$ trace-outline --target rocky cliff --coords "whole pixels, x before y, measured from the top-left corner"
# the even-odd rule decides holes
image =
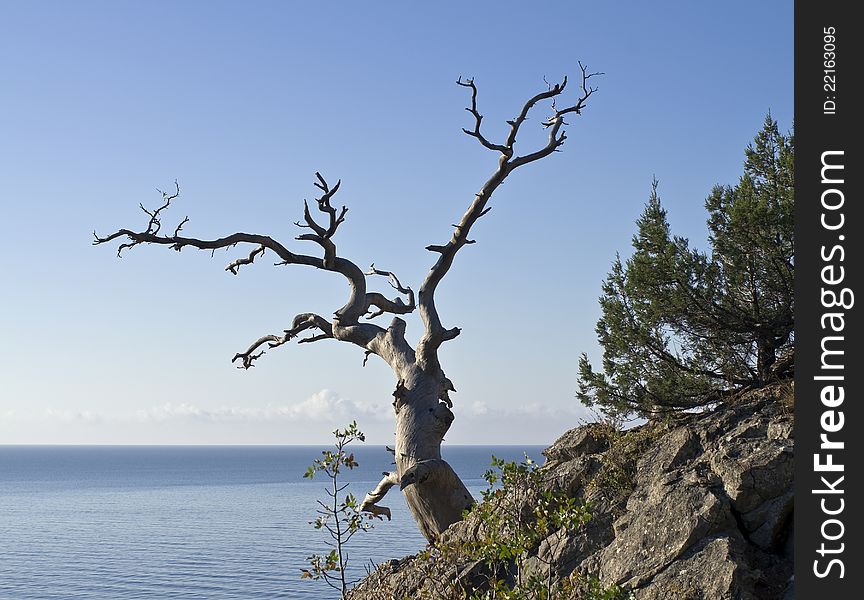
[[[542,468],[548,486],[588,502],[592,516],[588,523],[572,531],[556,533],[541,541],[524,562],[523,569],[556,578],[588,577],[605,585],[619,584],[638,600],[785,600],[792,597],[793,490],[792,386],[788,381],[748,393],[707,413],[681,415],[670,421],[650,423],[620,433],[606,424],[590,424],[568,431],[544,452],[547,461]],[[384,563],[352,591],[350,599],[457,598],[462,590],[483,587],[483,563],[453,558],[433,560],[420,555]],[[438,544],[458,544],[476,534],[478,525],[470,517],[448,529]]]

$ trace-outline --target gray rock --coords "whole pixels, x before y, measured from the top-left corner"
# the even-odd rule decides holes
[[[609,427],[602,424],[590,424],[570,430],[562,435],[552,446],[543,451],[544,456],[550,461],[565,462],[590,454],[594,454],[608,450],[609,442],[606,432]]]
[[[753,575],[748,569],[738,542],[733,539],[722,537],[702,540],[699,546],[687,557],[672,563],[646,586],[638,590],[637,595],[638,600],[765,600],[755,595],[753,589]]]
[[[615,538],[601,553],[599,574],[602,580],[621,584],[631,588],[639,587],[684,554],[702,539],[719,531],[733,530],[735,526],[727,501],[710,490],[681,482],[654,486],[633,496],[627,506],[628,512],[615,523]]]
[[[637,462],[637,477],[644,482],[648,482],[667,472],[674,472],[679,467],[691,460],[702,451],[701,444],[698,436],[688,427],[679,427],[671,431],[658,440]]]
[[[743,513],[752,511],[765,502],[781,495],[789,489],[793,471],[793,449],[792,441],[787,439],[767,439],[767,423],[760,426],[747,422],[721,438],[717,448],[707,456],[713,470],[721,477],[726,491],[737,511]]]
[[[601,468],[602,464],[598,457],[594,455],[586,455],[561,463],[555,464],[553,468],[546,467],[546,475],[547,489],[555,489],[560,490],[572,497],[584,496],[587,492],[586,486]]]
[[[604,585],[620,583],[633,591],[637,600],[791,600],[794,594],[792,575],[794,497],[792,492],[793,420],[788,399],[788,382],[760,389],[707,413],[687,415],[670,424],[649,424],[616,436],[604,425],[587,425],[568,431],[543,453],[548,457],[543,469],[547,489],[556,489],[590,502],[593,518],[576,532],[559,532],[542,540],[523,563],[524,574],[567,578],[572,572],[600,578]],[[354,600],[458,597],[462,590],[481,589],[488,575],[486,564],[451,557],[431,563],[412,557],[384,564],[348,596]],[[470,517],[445,531],[441,544],[472,540],[483,527]],[[512,574],[513,563],[507,563],[503,569]]]
[[[791,489],[782,495],[768,501],[748,513],[741,515],[741,521],[749,533],[749,539],[763,549],[771,551],[778,548],[786,541],[785,537],[792,515],[794,504],[794,495]]]

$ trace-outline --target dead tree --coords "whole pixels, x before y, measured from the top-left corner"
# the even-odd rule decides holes
[[[350,282],[350,298],[329,319],[314,312],[298,314],[282,333],[265,335],[254,341],[246,350],[235,355],[232,361],[247,370],[269,349],[276,348],[308,332],[298,343],[333,339],[358,345],[368,356],[377,355],[391,367],[397,380],[393,404],[396,422],[395,457],[396,465],[364,499],[362,510],[389,517],[389,509],[378,504],[391,487],[398,484],[422,533],[431,541],[462,516],[463,511],[474,503],[472,496],[449,464],[441,458],[440,445],[454,418],[450,393],[456,391],[439,363],[438,350],[442,344],[459,336],[460,328],[444,326],[435,303],[435,291],[462,247],[475,242],[468,236],[477,220],[489,212],[491,195],[515,169],[548,156],[559,149],[565,141],[565,116],[579,115],[595,90],[588,81],[598,73],[590,73],[580,62],[581,86],[575,102],[562,109],[555,104],[567,86],[567,78],[528,99],[515,119],[508,121],[509,131],[503,143],[492,142],[481,130],[482,116],[478,110],[476,85],[472,79],[456,81],[471,91],[470,106],[465,109],[473,116],[473,126],[462,131],[499,156],[496,169],[476,194],[446,244],[426,246],[428,250],[439,255],[416,294],[392,273],[372,267],[367,273],[337,252],[334,236],[345,220],[347,207],[337,208],[331,203],[342,182],[331,185],[317,172],[315,185],[322,194],[316,199],[317,217],[305,201],[303,219],[295,224],[305,231],[295,239],[315,242],[323,251],[323,257],[295,253],[270,236],[238,232],[216,239],[189,238],[182,232],[189,219],[185,217],[173,231],[165,232],[161,226],[165,212],[179,195],[179,186],[171,193],[163,193],[162,205],[152,210],[140,206],[150,219],[142,232],[124,228],[102,238],[94,233],[95,245],[121,240],[117,254],[141,244],[165,245],[179,251],[186,247],[209,251],[244,244],[252,247],[250,252],[227,265],[226,270],[235,275],[269,251],[279,258],[275,265],[303,265],[340,274]],[[517,135],[531,112],[543,100],[552,104],[549,116],[540,122],[548,131],[548,142],[532,152],[516,154]],[[418,309],[425,330],[415,349],[405,339],[406,322],[398,316]],[[366,277],[384,276],[399,295],[392,299],[380,293],[367,291]],[[395,315],[386,328],[370,321],[386,313]]]

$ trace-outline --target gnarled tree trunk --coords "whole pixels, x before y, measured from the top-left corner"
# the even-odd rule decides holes
[[[127,240],[119,245],[117,254],[141,244],[166,245],[178,251],[188,246],[203,250],[232,247],[238,244],[254,245],[249,254],[231,262],[225,269],[236,275],[243,266],[249,265],[269,250],[281,259],[276,265],[304,265],[344,275],[350,285],[349,300],[329,320],[315,313],[300,313],[283,333],[264,335],[231,360],[247,370],[265,351],[282,345],[308,330],[315,333],[298,341],[304,343],[328,339],[350,342],[383,359],[392,369],[397,380],[393,405],[396,421],[395,472],[387,474],[365,498],[361,509],[390,518],[390,511],[378,503],[395,484],[399,486],[422,533],[431,541],[462,516],[464,510],[473,504],[472,496],[450,465],[441,458],[440,445],[454,418],[449,393],[456,391],[438,362],[438,348],[459,335],[460,328],[444,328],[434,301],[435,292],[461,247],[475,242],[467,236],[475,222],[492,208],[487,205],[494,191],[516,167],[544,158],[559,149],[566,138],[563,128],[565,114],[579,114],[595,89],[588,86],[588,80],[598,73],[590,73],[581,64],[581,90],[575,103],[560,110],[554,101],[565,89],[567,79],[528,99],[515,119],[507,121],[510,130],[504,143],[493,143],[481,133],[482,118],[477,108],[477,89],[472,79],[456,82],[471,90],[471,104],[467,109],[474,119],[474,128],[462,130],[499,155],[497,168],[478,192],[445,245],[427,245],[427,250],[440,254],[419,289],[416,304],[413,289],[402,284],[393,273],[373,268],[364,273],[354,262],[338,256],[333,236],[345,219],[347,207],[338,210],[330,204],[341,182],[331,187],[318,172],[316,185],[323,194],[315,201],[326,222],[319,223],[305,203],[303,220],[295,224],[307,231],[295,239],[318,243],[324,254],[320,257],[293,253],[272,237],[241,232],[210,240],[180,235],[189,218],[183,219],[171,234],[162,234],[163,213],[179,195],[179,185],[172,194],[162,193],[163,204],[152,211],[140,206],[150,219],[142,232],[123,228],[102,238],[94,234],[96,245],[119,239]],[[551,115],[541,123],[548,131],[548,141],[542,148],[526,154],[515,155],[516,136],[532,108],[544,100],[551,100]],[[405,339],[406,322],[398,316],[412,312],[418,308],[425,330],[415,350]],[[370,276],[384,276],[403,299],[367,291],[366,278]],[[370,321],[386,313],[396,315],[386,328]]]
[[[471,507],[473,500],[468,490],[453,469],[441,456],[441,443],[454,418],[453,414],[445,402],[440,401],[439,396],[443,382],[426,374],[415,365],[405,375],[395,393],[394,407],[396,422],[395,454],[398,480],[405,494],[406,501],[422,533],[430,540],[435,538],[451,524],[459,520],[464,510]]]

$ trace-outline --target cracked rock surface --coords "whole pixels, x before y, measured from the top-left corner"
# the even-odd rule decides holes
[[[591,502],[593,517],[588,524],[561,543],[540,543],[525,568],[552,569],[557,578],[575,572],[600,578],[604,584],[618,583],[633,591],[637,600],[779,600],[793,597],[793,422],[791,382],[783,382],[742,395],[736,400],[705,413],[683,415],[668,423],[649,423],[616,435],[607,425],[590,424],[568,431],[544,452],[547,459],[543,468],[549,485]],[[382,566],[351,592],[351,599],[419,597],[431,573],[411,556]],[[482,564],[441,564],[439,576],[444,580],[473,578],[482,582]],[[466,539],[476,527],[469,518],[448,529],[443,539]]]

